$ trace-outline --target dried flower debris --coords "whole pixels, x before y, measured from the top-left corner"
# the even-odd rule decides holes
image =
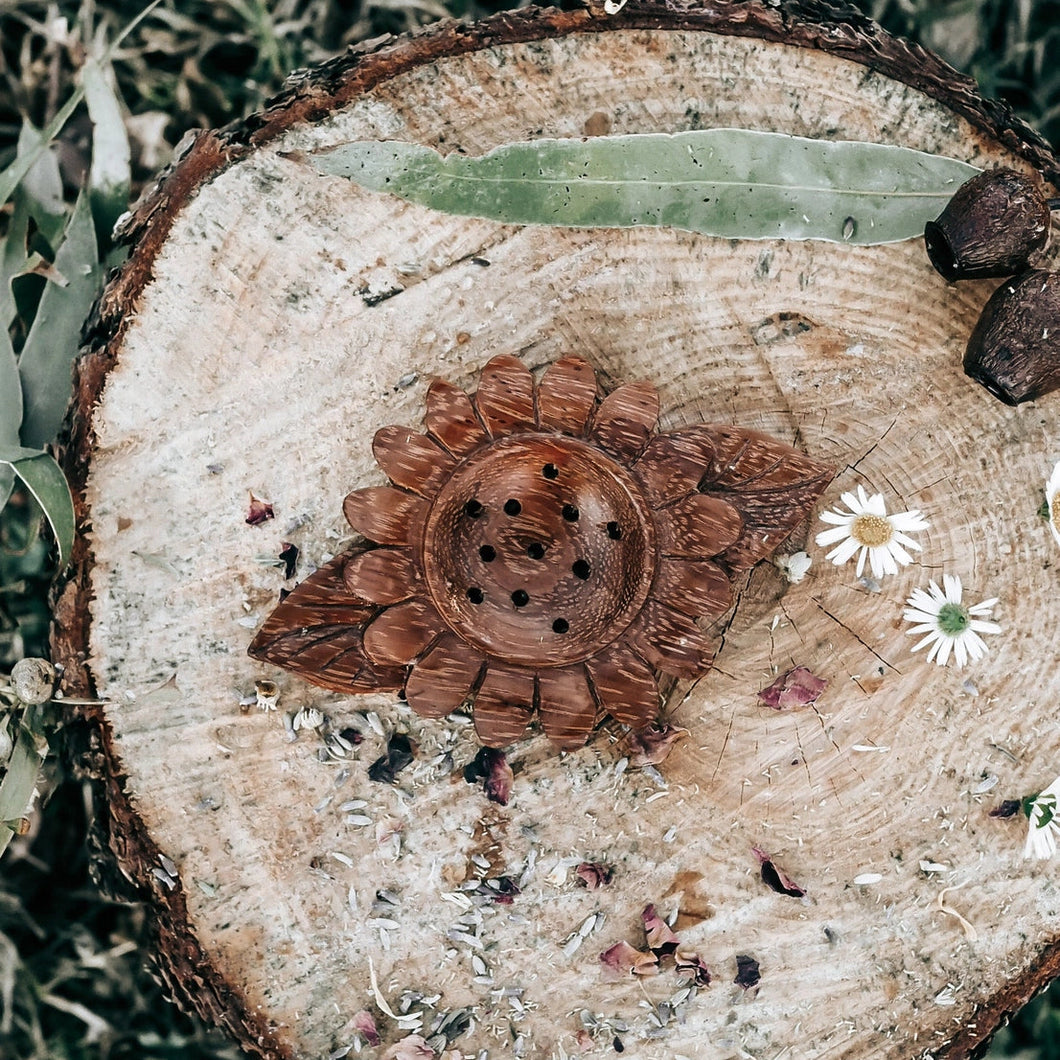
[[[1052,471],[1046,485],[1046,503],[1045,507],[1050,529],[1056,543],[1060,546],[1060,462],[1057,462]]]
[[[1024,849],[1024,857],[1043,860],[1050,858],[1057,852],[1057,836],[1060,836],[1060,824],[1057,823],[1058,801],[1060,797],[1060,777],[1042,791],[1023,800],[1022,808],[1028,819],[1028,833]]]
[[[782,674],[771,684],[757,693],[758,698],[766,705],[774,709],[781,711],[810,706],[815,703],[828,685],[827,680],[816,676],[806,667],[800,665]]]
[[[610,883],[613,879],[614,871],[610,865],[598,862],[582,862],[574,870],[579,883],[590,890],[596,890]]]
[[[245,518],[246,525],[256,526],[274,518],[274,512],[272,504],[257,498],[251,491],[247,514]]]
[[[770,856],[757,846],[752,849],[761,866],[761,879],[775,892],[799,899],[805,895],[806,891],[792,880],[783,870],[778,868]]]
[[[675,742],[688,734],[688,729],[676,727],[664,722],[658,722],[636,732],[632,731],[626,735],[625,741],[628,752],[629,765],[635,768],[643,768],[650,765],[658,765],[668,757]]]
[[[749,989],[757,986],[761,978],[759,962],[749,955],[736,955],[737,974],[733,982],[745,989]]]
[[[364,1041],[370,1046],[374,1047],[380,1045],[380,1038],[373,1015],[365,1010],[361,1010],[354,1016],[352,1021],[354,1030],[363,1037]]]
[[[650,902],[642,911],[641,918],[645,930],[647,950],[639,950],[624,940],[614,944],[599,955],[605,980],[612,981],[627,979],[631,976],[657,975],[663,961],[673,959],[676,972],[683,978],[692,980],[695,985],[709,985],[711,976],[708,966],[695,951],[682,947],[680,938]]]
[[[514,777],[512,769],[503,751],[483,746],[474,759],[464,768],[463,777],[469,783],[477,783],[481,781],[488,800],[503,806],[508,804]]]
[[[414,750],[413,745],[408,736],[400,733],[394,733],[388,741],[386,753],[374,761],[368,769],[368,779],[378,782],[390,784],[396,783],[397,775],[414,761]]]

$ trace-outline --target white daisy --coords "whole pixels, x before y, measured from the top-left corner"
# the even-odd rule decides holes
[[[971,606],[962,603],[962,583],[957,576],[943,575],[944,591],[932,580],[927,591],[915,589],[909,598],[903,616],[906,621],[916,623],[906,634],[911,635],[926,634],[913,648],[913,652],[931,644],[926,661],[934,660],[941,666],[947,665],[952,650],[958,668],[962,668],[970,659],[975,661],[983,657],[988,648],[979,633],[1001,633],[1001,627],[993,622],[985,620],[998,600],[993,598]]]
[[[1060,461],[1055,466],[1046,485],[1046,496],[1049,525],[1056,542],[1060,545]]]
[[[898,572],[898,565],[908,565],[913,560],[907,549],[920,550],[921,546],[907,535],[928,528],[930,524],[915,510],[888,515],[882,494],[868,496],[862,486],[858,484],[856,496],[853,492],[842,493],[841,499],[850,512],[825,511],[820,514],[821,520],[835,525],[833,529],[821,532],[815,537],[818,546],[837,545],[826,557],[838,567],[858,553],[856,576],[861,578],[868,556],[873,576],[877,578]]]
[[[1054,855],[1057,848],[1057,837],[1060,833],[1060,826],[1057,822],[1058,800],[1060,793],[1060,777],[1038,794],[1023,800],[1023,809],[1029,820],[1029,828],[1023,856],[1030,858],[1046,859]]]

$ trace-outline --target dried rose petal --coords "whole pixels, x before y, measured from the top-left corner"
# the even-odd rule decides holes
[[[737,955],[737,974],[734,982],[745,989],[749,989],[757,985],[761,979],[759,964],[754,958],[746,955]]]
[[[582,862],[575,870],[579,882],[590,890],[594,890],[610,883],[613,877],[613,868],[607,864],[596,862]]]
[[[423,1037],[417,1034],[412,1034],[390,1046],[382,1056],[382,1060],[434,1060],[436,1054]]]
[[[584,1053],[594,1050],[595,1044],[592,1037],[586,1029],[582,1028],[576,1036],[576,1043],[579,1050]]]
[[[284,564],[284,576],[285,580],[293,577],[295,573],[297,560],[299,553],[299,549],[294,544],[287,542],[283,542],[278,557]]]
[[[676,971],[682,977],[692,979],[697,985],[706,986],[710,984],[712,977],[706,964],[695,951],[678,949],[675,953]]]
[[[768,706],[778,710],[786,710],[808,706],[815,703],[828,684],[827,680],[819,678],[804,666],[798,666],[780,676],[770,685],[757,693],[759,699]]]
[[[472,762],[464,768],[464,778],[469,784],[484,781],[483,787],[489,801],[506,806],[510,797],[513,778],[513,772],[503,751],[483,746]]]
[[[248,511],[245,521],[248,525],[255,526],[274,518],[273,505],[256,497],[250,492],[250,499]]]
[[[650,726],[639,731],[629,733],[625,739],[629,752],[630,765],[638,768],[661,763],[669,754],[674,743],[687,734],[688,730],[672,726],[667,723],[663,723]]]
[[[392,784],[396,782],[397,774],[414,760],[413,746],[408,737],[402,734],[394,734],[388,742],[387,752],[373,763],[368,770],[368,778],[374,781]]]
[[[1008,818],[1019,814],[1021,810],[1021,800],[1005,800],[989,812],[989,816],[999,818]]]
[[[778,893],[797,898],[803,897],[806,891],[795,883],[785,872],[777,867],[768,854],[756,847],[752,847],[753,852],[760,862],[762,879],[770,888]]]
[[[353,1027],[365,1040],[370,1047],[379,1046],[380,1038],[373,1015],[364,1009],[354,1015],[352,1022]]]
[[[648,904],[642,912],[642,918],[647,936],[647,943],[651,951],[660,957],[674,953],[679,944],[679,939],[657,912],[654,904]]]
[[[638,950],[624,940],[613,945],[599,955],[605,979],[611,981],[627,979],[631,975],[657,975],[659,970],[657,958],[655,954]]]

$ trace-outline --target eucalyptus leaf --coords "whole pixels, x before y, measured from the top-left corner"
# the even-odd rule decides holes
[[[980,170],[959,160],[885,144],[811,139],[745,129],[712,129],[671,134],[642,134],[582,139],[547,139],[503,145],[482,156],[442,155],[422,145],[392,141],[353,141],[311,156],[320,173],[347,177],[366,188],[386,192],[444,212],[514,223],[591,227],[670,226],[720,237],[814,239],[870,245],[922,236],[925,223],[936,217],[958,186]]]
[[[5,448],[0,446],[0,469],[9,468],[21,479],[44,513],[51,527],[59,553],[59,570],[63,569],[70,558],[75,536],[75,517],[72,498],[65,476],[52,456],[39,450],[23,447],[12,446]]]
[[[38,751],[32,734],[21,725],[3,779],[0,783],[0,854],[5,849],[14,834],[13,825],[23,816],[30,802],[39,774],[42,758]]]
[[[50,145],[38,130],[28,120],[24,120],[18,139],[18,158],[30,154],[35,160],[22,179],[20,188],[29,211],[44,238],[54,247],[62,233],[66,222],[67,212],[63,196],[63,187],[57,159],[50,149]]]
[[[77,354],[82,326],[100,289],[102,276],[88,195],[83,191],[77,200],[63,242],[57,250],[54,265],[68,282],[64,288],[49,281],[41,297],[35,317],[20,354],[19,366],[24,404],[21,438],[24,445],[40,448],[53,440],[61,424],[71,394],[71,366]]]
[[[86,104],[93,127],[92,156],[88,182],[94,214],[101,242],[109,243],[116,220],[128,208],[131,180],[131,150],[118,99],[107,75],[109,69],[90,57],[86,62],[82,74]]]
[[[0,451],[19,446],[19,432],[22,416],[22,399],[17,362],[7,327],[3,325],[0,329]],[[13,467],[4,463],[0,468],[0,512],[5,507],[12,491],[15,477]]]
[[[23,271],[27,263],[27,237],[29,221],[28,207],[23,196],[16,196],[6,232],[0,245],[0,328],[5,330],[10,327],[17,314],[17,308],[11,284],[12,279]]]

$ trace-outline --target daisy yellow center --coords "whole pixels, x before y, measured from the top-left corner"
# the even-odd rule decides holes
[[[962,606],[954,603],[946,603],[940,609],[938,615],[938,627],[941,632],[951,637],[957,637],[968,628],[970,620],[969,612]]]
[[[1060,530],[1060,490],[1050,498],[1049,508],[1051,515],[1051,519],[1053,526]]]
[[[851,528],[851,534],[861,545],[869,548],[883,546],[890,542],[893,536],[893,529],[885,517],[873,514],[862,514],[855,519]]]

